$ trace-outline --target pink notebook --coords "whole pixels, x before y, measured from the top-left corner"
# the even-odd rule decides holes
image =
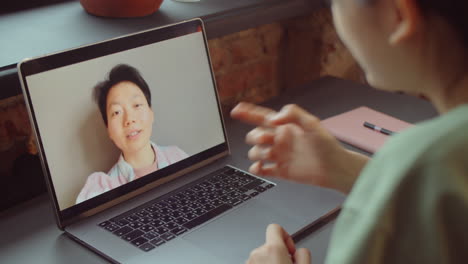
[[[380,127],[396,132],[399,132],[413,125],[396,118],[363,106],[352,110],[329,118],[321,121],[322,125],[326,128],[337,138],[342,141],[371,153],[376,152],[385,142],[390,136],[383,134],[380,132],[364,127],[364,122],[368,122]]]

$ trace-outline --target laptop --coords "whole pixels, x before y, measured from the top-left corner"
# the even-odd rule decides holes
[[[296,234],[338,210],[344,197],[335,191],[274,179],[257,177],[241,169],[249,165],[247,161],[231,155],[211,64],[203,22],[199,19],[194,19],[32,59],[27,59],[18,64],[18,70],[37,144],[57,224],[69,237],[113,263],[243,263],[248,258],[250,251],[264,243],[265,227],[271,223],[281,224],[290,234]]]

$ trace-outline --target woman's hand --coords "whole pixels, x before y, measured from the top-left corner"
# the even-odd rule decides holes
[[[303,183],[336,189],[346,193],[350,190],[354,182],[368,158],[362,155],[345,150],[337,140],[324,128],[320,124],[320,120],[296,105],[286,105],[279,112],[263,107],[247,103],[239,103],[231,112],[232,117],[257,126],[247,134],[246,139],[247,143],[253,145],[248,154],[249,158],[254,161],[249,170],[255,174],[263,176],[275,176]]]
[[[266,241],[264,245],[252,251],[249,258],[246,262],[246,264],[288,264],[292,263],[301,264],[310,264],[311,262],[310,252],[306,249],[303,248],[296,250],[294,243],[290,235],[280,226],[276,224],[271,224],[267,227],[266,234]]]

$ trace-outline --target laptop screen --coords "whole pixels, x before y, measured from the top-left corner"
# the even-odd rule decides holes
[[[49,186],[62,221],[126,194],[148,184],[162,179],[227,150],[227,145],[206,43],[200,19],[148,31],[40,58],[25,61],[19,67],[30,112],[34,125]]]

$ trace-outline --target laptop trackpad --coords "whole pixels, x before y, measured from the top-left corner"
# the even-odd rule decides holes
[[[253,249],[261,245],[265,242],[265,235],[266,227],[271,223],[277,223],[283,226],[288,232],[288,226],[296,226],[298,221],[264,202],[254,199],[249,202],[191,233],[187,234],[184,239],[192,243],[196,246],[226,260],[229,263],[244,263]]]

